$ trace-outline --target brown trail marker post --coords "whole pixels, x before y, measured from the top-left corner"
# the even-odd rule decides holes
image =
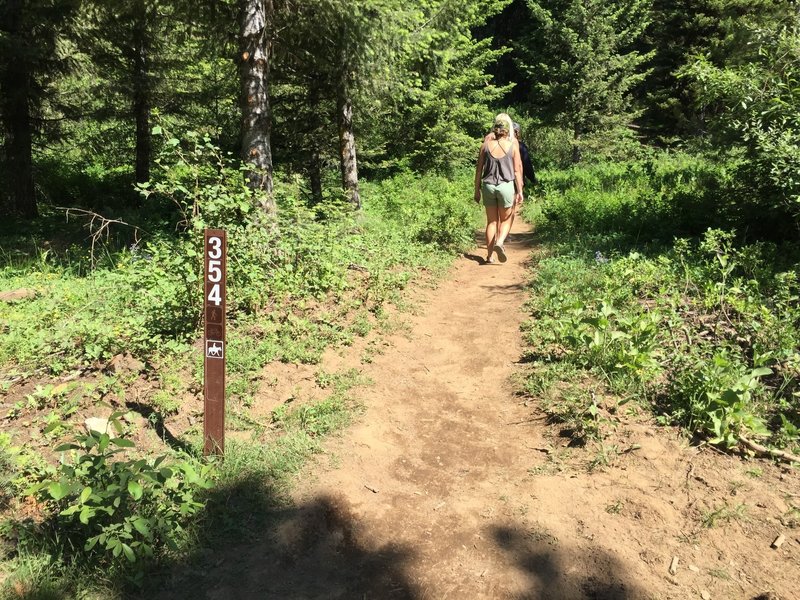
[[[224,448],[226,335],[225,319],[226,311],[226,272],[227,254],[226,231],[217,229],[206,229],[204,239],[204,351],[204,454],[224,454]]]

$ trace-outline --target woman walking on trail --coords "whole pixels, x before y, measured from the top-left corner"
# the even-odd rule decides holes
[[[506,262],[507,258],[504,248],[504,243],[510,230],[515,207],[523,203],[523,173],[518,142],[513,135],[512,121],[506,113],[497,114],[491,133],[484,140],[479,153],[476,170],[474,199],[477,204],[483,199],[487,217],[486,232],[487,255],[486,264],[494,263],[493,253],[496,253],[500,262]]]

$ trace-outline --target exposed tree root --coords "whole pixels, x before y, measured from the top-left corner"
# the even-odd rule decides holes
[[[739,436],[740,443],[746,447],[759,455],[777,458],[786,462],[791,462],[800,463],[800,456],[798,456],[788,452],[780,450],[768,448],[744,437],[745,436]]]

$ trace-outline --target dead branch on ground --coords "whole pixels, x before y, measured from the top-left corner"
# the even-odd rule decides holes
[[[745,437],[740,435],[739,438],[740,443],[760,456],[768,456],[782,460],[786,462],[794,462],[800,464],[800,457],[789,452],[770,448],[757,443]]]

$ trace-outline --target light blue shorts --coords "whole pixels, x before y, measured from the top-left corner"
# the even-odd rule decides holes
[[[510,208],[514,205],[515,191],[515,186],[514,181],[508,181],[493,185],[482,181],[481,188],[482,196],[484,205],[489,207],[498,206],[502,206],[505,208]]]

